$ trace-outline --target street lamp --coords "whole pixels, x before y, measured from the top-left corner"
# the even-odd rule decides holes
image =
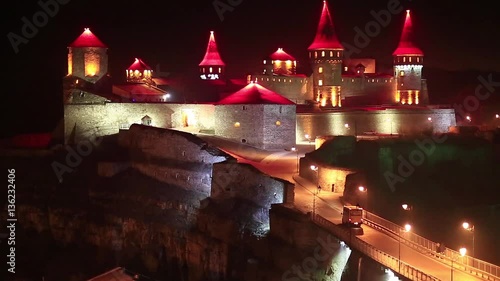
[[[362,193],[365,198],[364,199],[365,204],[363,205],[366,205],[362,207],[367,210],[368,210],[368,198],[367,191],[368,191],[366,187],[362,186],[359,186],[358,189],[358,191]]]
[[[315,201],[316,195],[319,191],[319,176],[318,167],[314,165],[311,165],[310,167],[315,173],[316,171],[316,176],[317,182],[316,180],[316,185],[318,188],[315,193],[313,190],[313,218],[315,215]]]
[[[453,277],[454,261],[454,257],[452,252],[451,261],[451,281],[453,281]],[[463,247],[459,249],[459,253],[461,257],[464,257],[465,256],[467,251],[466,248]]]
[[[291,150],[292,151],[296,152],[296,168],[297,168],[296,172],[299,173],[299,155],[298,148],[294,147],[292,147]]]
[[[471,121],[471,117],[470,116],[466,116],[466,118],[470,123]]]
[[[466,230],[471,232],[472,236],[472,257],[475,257],[475,230],[474,225],[472,225],[467,222],[463,222],[462,225],[462,227]]]
[[[399,272],[401,272],[401,235],[402,237],[401,231],[404,230],[404,232],[409,232],[411,229],[411,225],[407,223],[407,224],[404,225],[404,228],[399,228],[399,243],[398,252],[399,268]]]

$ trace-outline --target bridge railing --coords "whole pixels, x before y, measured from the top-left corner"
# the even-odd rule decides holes
[[[462,270],[486,280],[496,281],[500,281],[500,267],[496,265],[468,256],[462,257],[458,251],[447,248],[441,253],[437,253],[438,244],[413,232],[405,232],[404,228],[372,213],[365,211],[363,213],[363,218],[367,224],[375,225],[376,227],[380,227],[387,232],[395,236],[399,236],[402,232],[401,239],[405,244],[415,248],[420,251],[428,254],[442,260],[443,262],[451,265],[452,261],[456,264],[460,264]]]
[[[388,254],[359,239],[348,230],[341,227],[331,222],[325,218],[317,214],[312,215],[312,220],[317,224],[328,230],[338,238],[342,240],[353,248],[363,253],[369,257],[403,276],[412,280],[423,281],[438,281],[440,280],[417,269],[406,263],[400,261],[399,259]]]

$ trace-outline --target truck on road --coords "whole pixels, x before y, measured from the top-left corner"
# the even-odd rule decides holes
[[[342,224],[350,226],[354,226],[357,227],[361,226],[362,222],[363,208],[362,208],[358,206],[345,206],[343,207],[342,220]]]

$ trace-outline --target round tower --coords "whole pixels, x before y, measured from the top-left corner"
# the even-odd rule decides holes
[[[278,75],[292,75],[296,74],[296,68],[297,62],[295,58],[284,51],[283,48],[278,48],[277,51],[270,55],[268,59],[264,60],[264,74],[269,74],[269,75],[273,74]]]
[[[219,54],[213,31],[211,31],[207,48],[205,55],[202,61],[199,65],[200,75],[201,79],[208,80],[213,80],[220,79],[224,76],[225,68],[225,64],[222,60]]]
[[[394,102],[398,104],[418,105],[423,100],[428,100],[424,97],[422,97],[422,84],[423,52],[413,44],[412,37],[412,24],[409,10],[407,10],[404,24],[400,41],[397,48],[393,54],[394,75],[396,83],[396,92],[394,95]]]
[[[309,46],[308,50],[313,72],[313,90],[314,100],[320,103],[321,106],[326,106],[341,107],[341,102],[342,62],[344,49],[337,38],[334,28],[333,22],[328,7],[326,0],[324,0],[323,6],[318,28],[313,43]]]
[[[151,83],[152,73],[153,71],[151,67],[138,58],[137,59],[136,57],[134,62],[126,71],[127,82],[136,82]]]
[[[107,51],[108,47],[100,40],[87,28],[85,28],[83,33],[74,41],[68,46],[68,75],[80,78],[88,82],[95,83],[105,75],[108,73],[108,60]]]

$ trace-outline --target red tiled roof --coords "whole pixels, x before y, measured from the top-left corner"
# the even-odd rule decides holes
[[[413,34],[412,33],[412,24],[410,14],[410,10],[407,10],[406,16],[402,32],[401,38],[399,44],[397,48],[394,52],[393,55],[423,55],[423,54],[422,50],[421,50],[413,44],[412,39]]]
[[[252,82],[240,90],[224,98],[217,103],[219,105],[242,104],[274,104],[291,105],[295,103],[278,94],[256,83]]]
[[[313,43],[309,46],[308,50],[323,49],[343,49],[343,47],[340,43],[335,33],[333,22],[328,7],[326,0],[323,0],[323,7],[315,38],[314,39]]]
[[[136,95],[148,95],[155,96],[164,95],[165,91],[155,87],[153,87],[143,83],[129,83],[131,84],[113,85],[113,86],[129,94]]]
[[[225,66],[225,64],[222,60],[218,51],[218,50],[213,31],[211,31],[207,48],[206,53],[202,61],[199,65],[200,66]]]
[[[297,60],[294,57],[285,52],[282,48],[278,48],[278,50],[272,54],[270,55],[270,59],[275,60],[287,61],[288,60],[293,61]]]
[[[140,59],[136,57],[134,63],[126,70],[136,70],[141,71],[148,70],[152,70],[152,68],[145,63]]]
[[[74,41],[68,47],[77,48],[90,47],[94,47],[107,48],[107,46],[91,32],[89,28],[85,28],[83,33]]]

